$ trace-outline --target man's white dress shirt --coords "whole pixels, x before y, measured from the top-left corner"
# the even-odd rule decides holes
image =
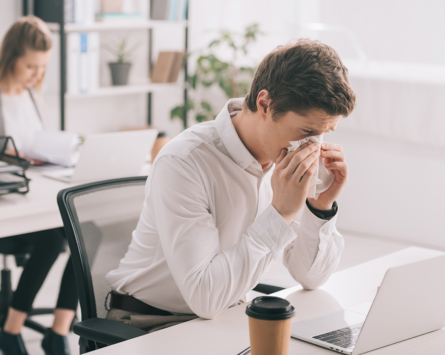
[[[152,306],[175,313],[188,314],[194,313],[203,318],[212,318],[244,298],[247,292],[254,288],[273,260],[281,258],[293,277],[306,289],[313,289],[324,283],[337,266],[344,244],[343,238],[335,228],[337,215],[330,220],[322,220],[312,214],[306,205],[289,226],[271,204],[273,194],[270,181],[273,169],[263,172],[262,167],[245,147],[235,131],[229,112],[239,109],[240,100],[230,100],[214,121],[198,124],[183,132],[165,146],[158,155],[150,171],[146,186],[146,195],[142,213],[128,250],[118,267],[107,274],[107,280],[115,291],[131,295]]]

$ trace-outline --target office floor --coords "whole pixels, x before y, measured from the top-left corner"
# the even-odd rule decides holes
[[[392,253],[410,246],[409,244],[397,241],[380,238],[374,238],[367,236],[357,236],[344,232],[345,242],[345,249],[337,271],[348,268],[361,263]],[[68,256],[67,254],[62,254],[56,262],[38,295],[35,302],[35,307],[49,307],[55,304],[58,290],[60,281]],[[265,275],[262,280],[264,282],[270,281],[285,287],[290,287],[296,283],[289,274],[286,268],[280,263],[275,263]],[[27,349],[30,355],[42,355],[43,353],[40,344],[42,336],[32,330],[24,329],[23,334]],[[71,333],[68,338],[72,355],[79,355],[78,344],[78,337]],[[35,319],[48,326],[51,326],[52,316],[40,316]],[[20,273],[19,269],[13,267],[13,262],[11,258],[9,265],[12,270],[14,282],[16,283]],[[253,293],[250,298],[255,296]]]

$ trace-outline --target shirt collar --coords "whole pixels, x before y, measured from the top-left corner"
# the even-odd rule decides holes
[[[216,126],[222,141],[234,162],[242,168],[245,169],[256,160],[241,141],[234,127],[230,116],[230,112],[242,108],[243,100],[245,99],[232,99],[227,102],[216,118]]]

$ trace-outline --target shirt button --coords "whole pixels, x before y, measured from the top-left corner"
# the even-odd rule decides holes
[[[240,167],[244,167],[244,163],[242,162],[240,162],[238,163]]]

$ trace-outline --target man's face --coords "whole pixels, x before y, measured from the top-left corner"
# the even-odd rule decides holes
[[[297,141],[307,137],[325,134],[329,131],[334,131],[338,123],[340,116],[329,116],[322,110],[312,109],[314,110],[307,111],[305,115],[300,115],[294,112],[288,112],[276,121],[273,120],[270,109],[262,125],[262,137],[263,151],[271,161],[276,161],[280,154],[282,149],[290,146],[290,141]]]

